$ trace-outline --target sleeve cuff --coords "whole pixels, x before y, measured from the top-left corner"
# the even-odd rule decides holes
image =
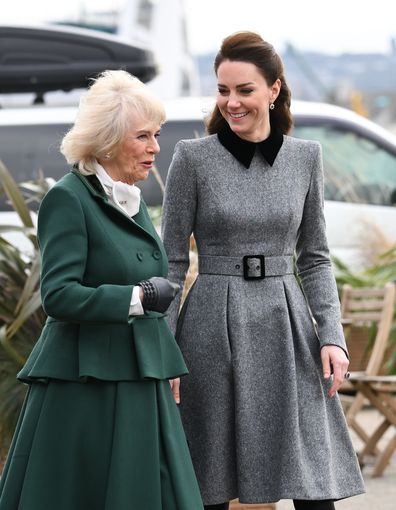
[[[144,310],[139,296],[140,287],[136,285],[136,286],[133,287],[132,295],[129,310],[129,315],[142,315],[144,314]]]

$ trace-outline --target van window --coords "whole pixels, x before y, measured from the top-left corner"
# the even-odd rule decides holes
[[[38,125],[30,125],[4,126],[0,127],[0,158],[12,173],[16,181],[20,181],[29,180],[37,177],[37,170],[41,168],[46,176],[51,176],[57,179],[67,171],[68,166],[63,156],[59,151],[60,142],[68,129],[68,125],[56,125],[40,124]]]
[[[39,170],[42,170],[45,177],[52,177],[57,180],[68,171],[69,166],[63,156],[59,151],[60,142],[68,129],[68,125],[57,125],[40,124],[36,125],[24,125],[0,126],[0,158],[9,170],[16,181],[20,182],[37,179]],[[6,205],[6,201],[5,196],[0,196],[0,210],[11,210],[11,207]],[[32,204],[33,209],[36,204]]]
[[[58,180],[71,169],[59,149],[62,138],[71,126],[67,124],[40,124],[32,125],[24,125],[0,126],[0,158],[12,174],[15,180],[19,182],[36,179],[38,175],[38,170],[42,170],[45,177],[51,177]],[[204,123],[199,120],[174,121],[170,120],[163,125],[159,141],[161,150],[156,159],[156,166],[164,182],[172,157],[175,146],[178,140],[204,136]],[[152,173],[148,180],[138,183],[147,204],[155,206],[162,204],[163,199],[161,189]],[[11,207],[7,205],[4,196],[0,196],[0,210],[11,210]]]
[[[389,206],[396,203],[396,156],[370,139],[350,130],[325,125],[297,126],[293,129],[293,136],[306,139],[318,140],[322,145],[323,153],[325,180],[325,200]]]

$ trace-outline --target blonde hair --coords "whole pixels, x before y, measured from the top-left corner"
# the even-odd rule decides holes
[[[133,122],[138,118],[161,125],[165,120],[165,110],[162,104],[139,79],[122,70],[112,70],[101,73],[95,80],[85,95],[81,100],[74,125],[62,140],[60,149],[69,164],[78,164],[80,171],[84,174],[90,174],[95,173],[95,163],[97,159],[116,155],[119,146],[133,126]]]

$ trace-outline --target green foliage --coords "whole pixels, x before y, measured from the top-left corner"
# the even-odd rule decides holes
[[[347,283],[354,287],[380,287],[388,282],[392,282],[396,283],[396,246],[395,246],[378,256],[376,263],[372,266],[360,272],[354,272],[339,259],[335,257],[332,258],[335,271],[336,280],[339,290],[341,290],[342,285]],[[389,346],[387,359],[384,367],[387,374],[396,375],[396,302],[393,322],[388,342]]]
[[[26,387],[17,381],[16,375],[25,362],[42,329],[46,316],[42,310],[39,289],[40,263],[35,224],[35,215],[29,208],[29,204],[39,202],[52,184],[54,180],[44,179],[41,174],[36,182],[17,184],[4,164],[0,160],[0,181],[2,188],[20,219],[21,225],[0,225],[0,417],[0,458],[7,451],[25,395]],[[18,232],[28,249],[23,249],[10,243],[3,235],[11,232]]]

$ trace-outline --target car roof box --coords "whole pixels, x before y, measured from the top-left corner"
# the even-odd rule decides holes
[[[134,75],[144,82],[148,82],[157,75],[157,66],[152,51],[141,46],[123,41],[115,36],[87,29],[52,26],[35,27],[17,26],[0,26],[0,93],[12,93],[33,92],[40,94],[50,91],[61,90],[67,91],[77,88],[86,88],[90,79],[106,69],[123,69]]]

